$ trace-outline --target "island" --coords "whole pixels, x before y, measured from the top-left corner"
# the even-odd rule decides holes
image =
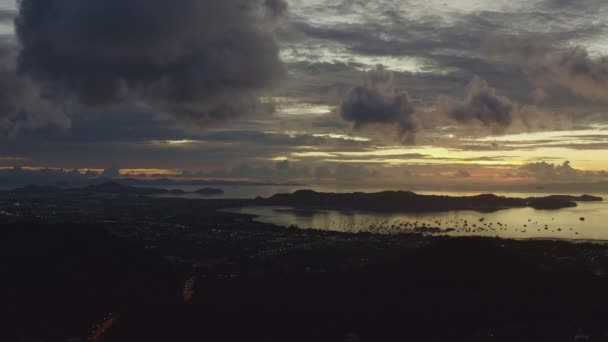
[[[602,201],[603,198],[586,195],[580,196],[552,195],[554,196],[521,198],[503,197],[491,194],[485,194],[474,196],[455,197],[449,196],[421,195],[408,191],[389,191],[373,193],[322,193],[309,190],[301,190],[290,194],[279,194],[266,198],[255,198],[255,205],[264,206],[289,206],[300,209],[307,209],[314,210],[318,209],[329,210],[389,212],[425,212],[461,210],[471,210],[489,212],[504,209],[530,207],[536,209],[559,209],[577,206],[578,201]]]
[[[10,193],[17,195],[31,195],[35,196],[54,195],[87,196],[144,196],[167,195],[184,195],[190,193],[180,189],[169,189],[150,187],[141,187],[128,185],[121,183],[112,181],[93,184],[83,187],[69,187],[47,186],[30,185],[12,190],[9,190]],[[192,193],[204,196],[215,196],[224,194],[224,190],[212,188],[203,188]]]
[[[220,189],[212,188],[204,188],[196,191],[194,192],[202,196],[216,196],[223,195],[224,193],[224,191]]]

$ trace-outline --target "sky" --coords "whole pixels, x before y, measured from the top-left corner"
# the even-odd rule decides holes
[[[20,0],[0,0],[0,178],[21,173],[47,175],[50,170],[67,178],[102,173],[123,176],[253,180],[287,182],[404,185],[412,184],[491,185],[592,182],[608,181],[608,4],[603,0],[224,0],[220,2],[209,0]]]

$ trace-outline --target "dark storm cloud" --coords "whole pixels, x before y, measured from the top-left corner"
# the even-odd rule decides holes
[[[17,35],[22,47],[19,58],[19,69],[22,74],[27,75],[46,85],[72,93],[85,105],[104,106],[120,103],[142,103],[162,112],[168,112],[203,123],[215,121],[239,115],[244,111],[267,110],[254,101],[260,90],[270,86],[283,75],[284,69],[279,57],[279,49],[274,37],[274,25],[278,17],[286,14],[286,4],[280,0],[185,0],[177,2],[169,0],[22,0],[16,22]]]
[[[548,44],[543,37],[530,37],[524,38],[506,37],[499,39],[493,39],[486,44],[485,48],[489,55],[505,63],[513,63],[520,67],[529,78],[539,87],[562,87],[579,96],[593,100],[605,101],[608,93],[608,57],[592,57],[585,49],[580,47],[562,48]]]
[[[6,9],[0,9],[0,24],[3,23],[8,23],[12,22],[17,14],[14,10]]]
[[[0,134],[10,136],[14,136],[23,131],[35,129],[51,125],[55,125],[64,128],[70,127],[70,119],[46,97],[36,83],[26,77],[21,77],[16,73],[14,63],[14,57],[10,47],[4,46],[0,46]]]
[[[415,110],[407,93],[394,88],[392,73],[386,71],[383,67],[379,66],[374,70],[370,71],[368,75],[369,79],[367,85],[354,87],[342,102],[340,112],[343,119],[354,124],[354,129],[359,129],[366,126],[374,124],[387,124],[396,125],[399,135],[405,143],[413,143],[418,126],[415,116]]]
[[[288,6],[286,2],[282,0],[266,0],[264,4],[265,4],[270,11],[271,15],[278,18],[281,18],[286,16],[288,11]]]
[[[91,111],[80,111],[70,115],[71,124],[70,128],[60,130],[52,126],[42,127],[36,130],[24,131],[19,132],[18,140],[23,141],[44,139],[50,143],[84,144],[93,143],[115,143],[124,142],[136,144],[154,140],[166,140],[187,139],[186,133],[176,124],[174,119],[167,119],[159,118],[155,113],[136,107],[127,106],[111,108],[113,110]]]
[[[504,7],[486,2],[475,12],[467,5],[456,11],[453,3],[439,4],[418,0],[330,1],[291,0],[288,19],[285,2],[277,0],[147,0],[22,0],[24,8],[18,27],[24,45],[19,80],[35,93],[38,101],[19,101],[23,106],[38,102],[49,104],[57,114],[49,117],[71,119],[71,130],[59,131],[45,127],[61,120],[14,110],[7,131],[21,133],[18,141],[0,138],[0,155],[25,157],[29,166],[55,166],[102,169],[115,163],[127,168],[164,168],[198,170],[221,170],[225,176],[277,177],[282,172],[292,174],[304,164],[320,179],[335,178],[336,164],[316,170],[332,152],[356,152],[395,144],[394,135],[386,132],[396,127],[408,133],[419,118],[421,127],[416,134],[418,144],[462,150],[505,151],[555,146],[558,141],[510,143],[473,142],[467,139],[487,136],[489,131],[506,134],[532,131],[522,120],[531,118],[528,101],[551,113],[553,107],[571,117],[577,112],[593,114],[605,110],[599,102],[584,108],[590,101],[560,86],[558,91],[547,85],[550,77],[529,77],[519,62],[491,59],[479,48],[489,34],[512,34],[520,36],[535,32],[545,32],[548,47],[577,43],[596,44],[606,25],[599,10],[607,7],[604,0],[538,0],[531,4],[514,3]],[[381,110],[368,117],[358,112],[345,121],[338,110],[328,113],[278,115],[269,120],[256,115],[245,122],[242,113],[271,111],[269,103],[277,103],[277,114],[282,110],[279,98],[286,98],[303,107],[315,105],[337,106],[357,84],[360,93],[351,99]],[[361,82],[361,71],[373,68],[376,63],[385,63],[395,73],[389,88],[383,80]],[[277,38],[290,72],[285,82],[271,92],[259,92],[272,84],[282,73],[273,30],[278,27]],[[478,92],[463,99],[464,87],[476,74],[497,90]],[[75,106],[68,118],[51,105],[74,96],[94,108]],[[438,95],[445,94],[461,122],[434,112]],[[373,140],[361,141],[331,138],[322,134],[353,135],[352,127],[364,128],[360,135]],[[606,143],[572,144],[564,139],[563,146],[573,149],[606,149]],[[476,160],[454,160],[454,166],[442,166],[442,171],[463,169]],[[237,116],[241,119],[227,127],[216,127],[213,123]],[[556,116],[541,116],[541,124],[552,125]],[[278,170],[273,163],[279,158],[293,158],[288,164],[281,162]],[[190,126],[191,121],[208,125],[205,131]],[[349,155],[354,163],[369,158]],[[414,133],[402,136],[406,142],[412,142]],[[270,68],[277,76],[268,77],[264,68]],[[406,114],[414,110],[410,98],[415,99],[416,113]],[[332,160],[349,159],[337,154]],[[386,157],[377,158],[378,163],[386,163]],[[409,154],[394,158],[416,158]],[[298,111],[284,106],[289,113]],[[244,163],[247,168],[233,168]]]
[[[490,87],[486,81],[476,76],[469,84],[466,89],[465,97],[463,101],[454,99],[447,97],[440,97],[439,102],[439,109],[450,118],[460,123],[466,123],[474,121],[481,122],[485,127],[490,127],[497,130],[501,130],[510,125],[513,120],[513,114],[516,109],[516,105],[509,99],[496,93],[496,89]]]

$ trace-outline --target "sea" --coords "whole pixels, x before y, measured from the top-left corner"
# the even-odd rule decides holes
[[[554,210],[538,210],[531,208],[518,208],[501,210],[489,213],[473,211],[455,211],[424,213],[387,213],[352,211],[318,210],[298,210],[288,207],[247,207],[230,209],[231,212],[254,215],[256,221],[267,223],[283,227],[357,233],[366,232],[385,234],[394,234],[407,233],[415,231],[430,235],[473,236],[495,237],[515,239],[547,239],[577,241],[608,241],[608,193],[593,193],[589,195],[602,196],[606,201],[598,202],[579,202],[577,207]],[[275,186],[259,187],[220,187],[225,191],[224,198],[245,198],[266,197],[279,193],[291,193],[303,187]],[[374,192],[386,190],[382,188],[325,187],[304,187],[321,192]],[[419,194],[457,196],[475,196],[480,192],[454,191],[414,191]],[[528,197],[552,195],[556,193],[529,192],[499,192],[495,195],[510,197]]]

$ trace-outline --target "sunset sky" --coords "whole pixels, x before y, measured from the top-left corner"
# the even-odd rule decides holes
[[[608,180],[608,3],[604,0],[287,0],[172,1],[168,0],[21,0],[21,11],[13,0],[0,0],[0,173],[49,168],[122,174],[198,178],[320,182],[358,182],[380,184],[486,183],[539,182],[591,182]]]

